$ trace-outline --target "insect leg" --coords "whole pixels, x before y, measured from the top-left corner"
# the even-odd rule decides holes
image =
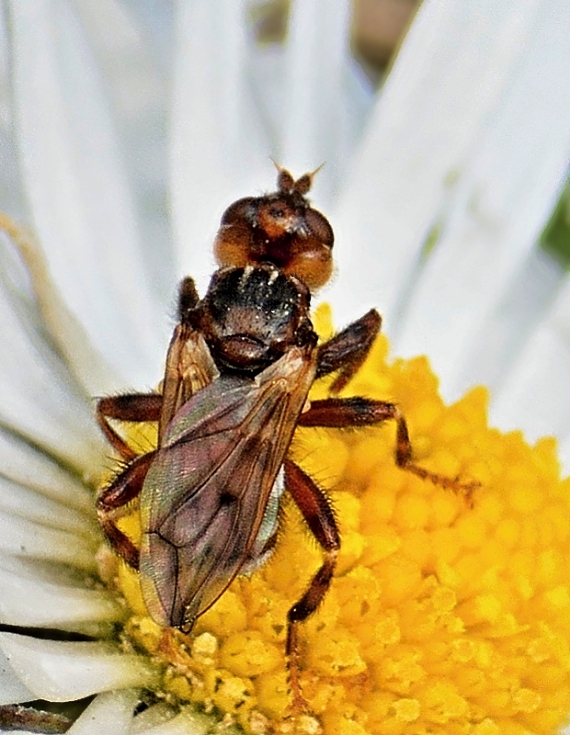
[[[129,394],[100,398],[97,403],[96,412],[97,421],[108,441],[125,460],[133,460],[137,455],[109,423],[108,419],[114,419],[122,421],[141,422],[159,421],[162,404],[162,395],[153,393],[151,394]]]
[[[470,503],[472,492],[481,484],[475,481],[464,483],[455,478],[450,478],[427,470],[412,461],[413,452],[406,421],[399,407],[392,403],[358,397],[341,399],[335,398],[313,401],[309,410],[299,416],[298,425],[342,428],[363,426],[379,424],[387,420],[394,420],[397,426],[395,456],[396,463],[400,468],[445,488],[464,493]]]
[[[140,493],[150,465],[155,456],[156,452],[152,452],[136,457],[127,468],[114,478],[113,482],[101,492],[96,501],[96,508],[99,521],[113,549],[134,569],[138,569],[139,563],[139,551],[132,541],[117,527],[116,520],[130,512],[125,506],[137,497]]]
[[[362,317],[351,324],[328,341],[319,347],[317,361],[317,379],[339,369],[339,374],[331,386],[331,390],[334,394],[344,388],[365,360],[380,329],[382,319],[376,310],[372,309]]]
[[[340,544],[340,536],[330,504],[325,494],[308,475],[289,459],[284,461],[285,484],[302,514],[309,528],[324,551],[325,560],[312,579],[307,590],[288,612],[288,623],[286,653],[288,657],[294,708],[306,711],[307,706],[302,695],[299,676],[298,625],[304,621],[318,608],[330,585],[333,575]]]
[[[186,276],[181,282],[179,286],[178,299],[178,316],[180,323],[188,325],[191,321],[193,312],[199,302],[199,296],[193,278]]]

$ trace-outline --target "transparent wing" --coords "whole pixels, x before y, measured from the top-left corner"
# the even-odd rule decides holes
[[[141,583],[146,604],[153,618],[162,625],[187,628],[220,596],[247,561],[264,516],[269,496],[290,441],[315,373],[314,357],[295,347],[254,379],[222,377],[209,384],[190,399],[176,415],[165,435],[163,444],[147,475],[141,498],[141,518],[143,529],[140,559]]]
[[[189,398],[215,379],[219,374],[203,336],[200,332],[191,329],[180,323],[175,329],[170,343],[166,360],[165,373],[162,389],[163,400],[159,426],[159,446],[163,443],[165,430],[179,409]]]

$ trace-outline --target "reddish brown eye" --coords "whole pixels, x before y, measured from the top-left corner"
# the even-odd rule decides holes
[[[238,267],[246,266],[250,261],[250,255],[252,231],[255,221],[255,204],[257,200],[251,196],[237,201],[227,208],[222,217],[221,224],[214,242],[214,253],[216,260],[221,267],[231,265]]]
[[[293,248],[289,263],[282,269],[285,273],[294,275],[306,284],[308,288],[312,290],[323,286],[329,279],[332,273],[333,264],[331,247],[315,238],[311,237],[302,239],[298,238]]]
[[[236,201],[226,209],[221,218],[221,226],[232,224],[236,222],[245,222],[251,224],[254,222],[256,205],[258,200],[253,197],[247,197]]]
[[[289,262],[283,270],[297,276],[311,289],[319,288],[328,281],[332,273],[333,262],[332,257],[332,248],[334,241],[334,233],[327,219],[317,211],[307,207],[303,215],[300,230],[305,234],[296,236],[292,244]]]
[[[305,216],[306,222],[313,236],[322,243],[332,248],[334,241],[334,233],[327,219],[317,211],[312,209],[308,209]]]

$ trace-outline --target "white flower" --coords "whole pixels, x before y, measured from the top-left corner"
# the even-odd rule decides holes
[[[60,703],[98,694],[70,731],[73,735],[139,733],[168,735],[209,731],[209,718],[157,704],[132,719],[140,688],[152,688],[155,674],[151,661],[110,643],[110,632],[124,614],[117,600],[97,583],[95,555],[101,541],[92,506],[92,485],[109,460],[94,421],[92,396],[124,389],[148,389],[160,380],[177,278],[190,272],[203,289],[214,266],[209,248],[221,211],[235,198],[272,187],[271,156],[298,174],[328,162],[316,181],[313,199],[335,225],[338,275],[323,297],[331,302],[338,325],[375,306],[381,309],[396,352],[405,355],[427,352],[441,378],[444,395],[451,399],[482,380],[494,389],[493,418],[504,427],[522,426],[530,438],[553,432],[561,439],[564,458],[570,457],[570,291],[565,275],[542,254],[537,243],[563,189],[570,157],[570,7],[566,0],[484,0],[474,5],[456,0],[423,3],[382,91],[375,96],[349,50],[348,2],[293,1],[286,44],[256,45],[245,0],[180,0],[175,7],[108,0],[8,0],[3,38],[0,137],[0,207],[33,226],[43,251],[12,231],[0,241],[0,705],[44,699]]]

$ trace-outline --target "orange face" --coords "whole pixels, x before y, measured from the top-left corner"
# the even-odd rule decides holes
[[[214,253],[220,266],[242,267],[264,263],[273,264],[285,274],[297,276],[312,291],[328,282],[332,272],[332,251],[334,235],[328,220],[320,213],[311,207],[305,195],[310,189],[313,174],[306,174],[296,181],[287,170],[279,169],[278,191],[262,197],[248,197],[237,201],[225,211],[214,245]]]

